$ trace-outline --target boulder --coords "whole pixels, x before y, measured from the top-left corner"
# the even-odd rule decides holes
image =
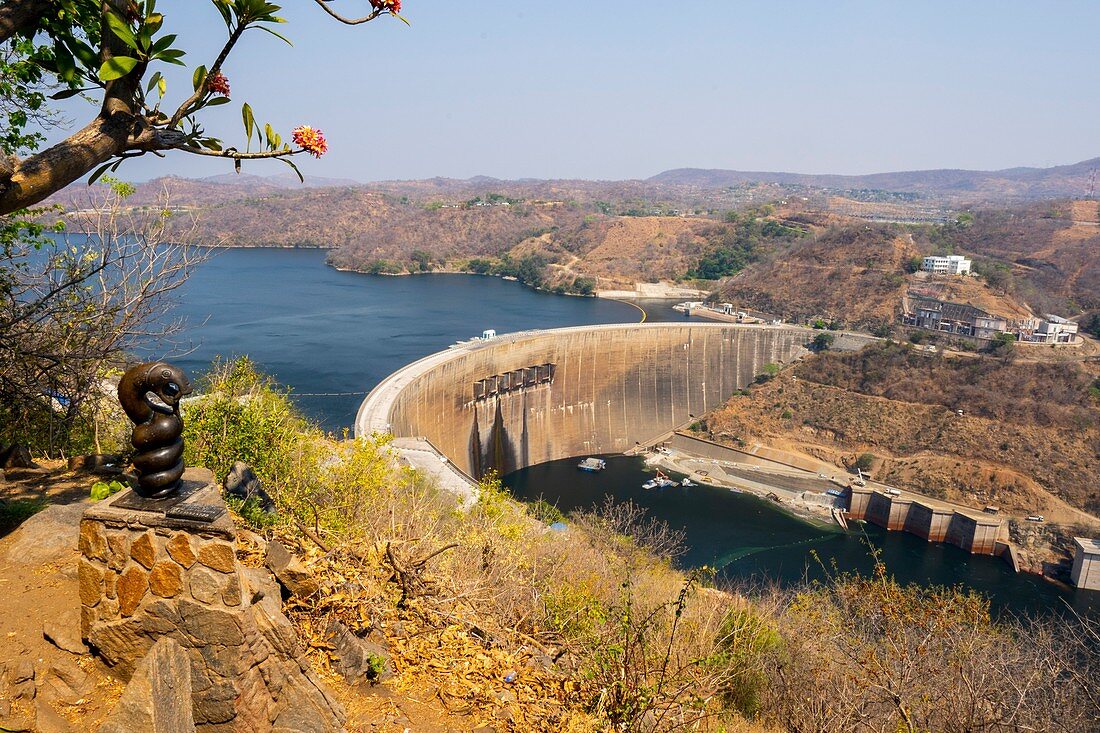
[[[363,683],[376,684],[392,675],[390,658],[388,652],[382,645],[357,635],[341,622],[331,618],[326,629],[326,633],[333,648],[335,659],[334,667],[345,679],[349,684],[354,685]]]
[[[9,547],[5,561],[21,565],[42,565],[66,558],[77,546],[80,518],[88,503],[81,502],[70,504],[56,504],[50,506],[26,520],[10,535],[12,542]]]
[[[292,596],[296,596],[304,598],[313,595],[319,588],[317,581],[309,570],[299,559],[290,553],[283,544],[277,541],[273,541],[268,544],[265,564]]]
[[[121,456],[110,454],[88,454],[90,455],[74,456],[68,459],[68,469],[74,471],[84,471],[99,475],[117,475],[123,472],[125,465]]]
[[[36,673],[36,700],[67,705],[76,705],[94,690],[95,683],[91,676],[72,661],[65,660],[50,664]]]
[[[192,708],[191,662],[187,653],[181,645],[171,638],[165,637],[157,641],[138,665],[115,708],[99,729],[100,733],[130,733],[136,731],[152,733],[193,733],[195,729]]]
[[[226,495],[233,496],[243,501],[254,500],[265,513],[276,514],[276,508],[274,502],[264,489],[261,482],[249,465],[241,461],[236,461],[232,467],[223,484]]]
[[[35,701],[35,733],[71,733],[76,729],[49,704],[40,699]]]
[[[14,444],[0,449],[0,467],[7,469],[27,469],[38,468],[37,464],[34,463],[28,448],[22,445]]]
[[[76,607],[65,611],[56,617],[47,619],[43,624],[43,636],[58,648],[73,654],[81,655],[88,652],[81,638],[80,615]]]

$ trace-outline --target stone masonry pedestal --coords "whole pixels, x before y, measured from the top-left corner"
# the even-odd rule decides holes
[[[209,470],[187,469],[183,503],[214,507],[222,514],[212,522],[174,518],[162,512],[117,506],[142,507],[128,489],[88,509],[81,520],[79,583],[82,635],[89,645],[112,668],[127,680],[156,640],[169,636],[186,650],[190,663],[193,717],[198,731],[296,731],[324,733],[341,730],[345,713],[300,660],[303,653],[290,621],[282,614],[278,586],[266,570],[241,567],[235,556],[236,530]]]

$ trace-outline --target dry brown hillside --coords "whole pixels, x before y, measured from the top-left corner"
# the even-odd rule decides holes
[[[858,353],[817,355],[743,396],[735,397],[707,420],[707,428],[719,441],[767,442],[810,453],[843,466],[865,451],[876,455],[875,478],[980,508],[992,502],[1015,512],[1038,512],[1076,522],[1066,504],[1100,515],[1100,368],[1079,362],[1039,363],[990,358],[929,356],[894,344],[869,347]]]
[[[1022,209],[975,211],[973,225],[953,231],[950,239],[963,250],[1007,264],[1011,269],[1012,278],[1007,284],[1038,310],[1073,313],[1075,306],[1089,310],[1100,310],[1100,227],[1097,223],[1100,212],[1100,202],[1077,200],[1036,204]]]
[[[810,238],[798,241],[788,250],[771,259],[749,267],[722,285],[719,292],[721,299],[797,321],[819,316],[853,324],[892,322],[906,289],[905,263],[921,253],[910,235],[895,225],[858,223],[832,226]]]

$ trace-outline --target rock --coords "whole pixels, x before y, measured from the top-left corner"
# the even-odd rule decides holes
[[[275,713],[275,718],[272,725],[272,733],[336,733],[344,730],[342,723],[346,715],[341,705],[323,692],[319,682],[307,670],[288,676],[286,683],[280,691],[280,704]]]
[[[189,574],[189,586],[192,597],[199,602],[207,604],[215,604],[220,597],[222,590],[222,579],[217,573],[204,567],[196,567]]]
[[[104,572],[93,562],[81,557],[78,568],[78,587],[81,603],[86,606],[95,606],[103,595],[103,584]]]
[[[151,531],[147,531],[131,543],[130,552],[130,556],[148,570],[152,568],[156,562],[157,556],[157,551],[153,534]]]
[[[149,574],[149,588],[152,593],[159,596],[169,598],[174,597],[179,594],[182,584],[181,569],[179,565],[171,561],[163,561],[155,564]]]
[[[236,461],[232,467],[223,485],[226,495],[233,496],[243,501],[254,500],[265,513],[276,514],[276,507],[273,501],[263,488],[262,484],[251,467],[242,461]]]
[[[293,595],[301,597],[308,597],[317,592],[319,586],[312,574],[299,559],[295,557],[279,541],[273,541],[269,543],[265,563],[284,587]]]
[[[352,685],[366,682],[376,684],[392,675],[390,659],[386,649],[381,645],[359,637],[340,621],[331,618],[326,629],[326,635],[333,647],[333,652],[336,657],[334,668]]]
[[[129,616],[134,613],[148,589],[148,582],[146,572],[139,567],[131,565],[119,577],[116,586],[116,590],[120,611],[123,616]]]
[[[0,467],[7,469],[27,469],[38,468],[37,464],[34,463],[28,448],[22,445],[15,444],[0,450]]]
[[[84,556],[104,561],[108,560],[108,547],[107,540],[99,523],[88,521],[81,521],[79,528],[78,548]]]
[[[74,608],[64,611],[59,617],[46,620],[43,624],[43,636],[58,648],[73,654],[81,655],[88,652],[82,640],[80,630],[80,615],[78,610]]]
[[[107,560],[109,568],[117,572],[121,572],[127,563],[130,551],[129,544],[129,540],[123,532],[108,532],[106,539],[108,547],[108,556]]]
[[[93,690],[95,686],[94,680],[78,666],[73,662],[66,660],[51,664],[41,673],[36,675],[37,688],[36,699],[40,699],[50,702],[56,702],[67,705],[74,705],[85,699]]]
[[[0,715],[0,731],[15,733],[21,733],[34,731],[36,727],[35,720],[28,715],[18,715],[9,717],[8,715]]]
[[[99,729],[100,733],[130,733],[138,731],[153,733],[193,733],[195,729],[192,708],[191,664],[187,653],[181,645],[171,638],[160,638],[138,665],[115,708]]]
[[[68,459],[68,469],[74,471],[86,471],[101,475],[116,475],[122,473],[124,467],[121,456],[110,454],[91,454],[80,456],[74,456]]]
[[[64,718],[50,705],[45,700],[37,699],[35,705],[35,729],[36,733],[70,733],[75,730],[72,725]]]
[[[83,502],[51,505],[28,519],[9,535],[11,542],[5,559],[13,564],[26,565],[42,565],[65,558],[77,548],[78,532],[81,516],[87,504]]]
[[[235,574],[227,579],[222,592],[222,602],[228,606],[239,606],[243,599],[241,581]]]
[[[182,532],[178,532],[167,542],[165,548],[169,556],[177,563],[185,568],[190,568],[197,560],[197,556],[193,549],[188,535]]]
[[[233,573],[236,568],[236,559],[234,549],[231,545],[213,540],[200,546],[198,554],[198,560],[201,564],[223,573]]]
[[[281,596],[278,582],[270,571],[265,568],[243,567],[242,572],[242,578],[244,586],[244,594],[250,605],[263,604],[270,610],[276,613],[281,612]]]

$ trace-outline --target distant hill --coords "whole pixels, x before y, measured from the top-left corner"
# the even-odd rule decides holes
[[[666,171],[647,179],[650,183],[715,188],[744,185],[755,182],[841,190],[865,189],[916,193],[927,197],[979,203],[1020,201],[1047,198],[1081,197],[1087,193],[1092,172],[1100,168],[1100,157],[1073,164],[1046,168],[1013,168],[995,171],[977,171],[949,169],[881,173],[868,175],[802,174],[797,173],[685,168]]]
[[[252,187],[293,189],[337,187],[346,187],[362,185],[361,182],[351,179],[310,176],[305,177],[304,183],[291,173],[267,176],[260,176],[249,174],[226,173],[199,179],[197,181],[247,188]]]

